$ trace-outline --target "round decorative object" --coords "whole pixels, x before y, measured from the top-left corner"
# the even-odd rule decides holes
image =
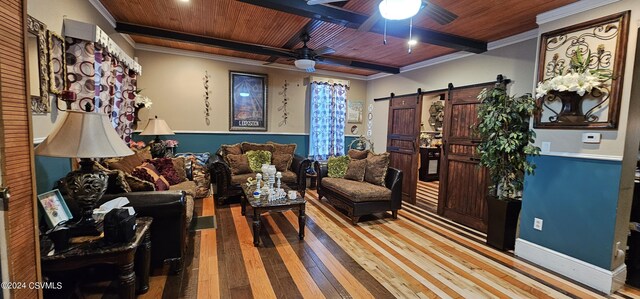
[[[368,119],[371,120],[373,119],[373,114],[371,113],[368,114]]]
[[[429,123],[432,127],[433,129],[438,130],[442,127],[444,118],[444,106],[441,101],[436,101],[430,106],[429,111]]]
[[[372,130],[368,130],[367,132],[367,136],[370,137],[372,136]]]
[[[358,133],[358,127],[357,125],[353,125],[350,130],[353,135],[354,133],[354,135]]]

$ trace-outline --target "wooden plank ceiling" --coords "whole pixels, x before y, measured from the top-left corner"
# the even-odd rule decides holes
[[[302,16],[233,0],[191,0],[187,2],[176,0],[158,1],[150,0],[127,1],[123,0],[100,0],[118,22],[145,26],[202,36],[286,50],[295,50],[303,45],[298,37],[305,28],[310,28],[311,41],[307,44],[312,50],[325,46],[333,48],[336,52],[326,57],[359,61],[392,67],[401,67],[456,52],[457,49],[434,45],[421,41],[408,53],[407,39],[388,36],[386,46],[380,33],[363,32],[333,23],[312,20]],[[574,0],[481,0],[458,0],[454,1],[432,0],[430,1],[458,15],[457,19],[446,25],[437,24],[423,9],[414,19],[414,28],[426,29],[484,42],[491,42],[537,28],[536,15],[578,1]],[[270,56],[225,49],[206,45],[170,40],[164,38],[131,34],[132,38],[139,43],[259,60],[267,62]],[[344,10],[362,15],[369,16],[376,12],[379,1],[363,0],[350,0],[338,3]],[[358,75],[371,75],[379,72],[374,70],[317,63],[316,68]],[[406,26],[408,38],[409,21],[397,22],[396,26]],[[276,63],[294,64],[286,59],[279,58]]]

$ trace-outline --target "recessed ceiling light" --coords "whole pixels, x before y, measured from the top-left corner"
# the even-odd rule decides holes
[[[408,41],[408,45],[413,46],[417,45],[418,41],[414,39],[412,39]]]

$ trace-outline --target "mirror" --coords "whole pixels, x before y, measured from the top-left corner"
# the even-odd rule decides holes
[[[60,95],[65,88],[66,68],[64,56],[65,52],[65,46],[64,39],[60,35],[47,29],[48,35],[49,73],[50,92],[55,94]]]
[[[47,71],[47,52],[46,25],[33,17],[27,16],[28,46],[28,62],[30,86],[30,95],[32,112],[38,114],[43,114],[49,112],[49,100],[48,83],[49,81]]]

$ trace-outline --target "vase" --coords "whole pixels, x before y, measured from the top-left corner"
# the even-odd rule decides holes
[[[575,92],[569,91],[553,91],[549,92],[561,100],[562,106],[557,118],[558,122],[584,122],[586,118],[582,110],[582,102],[584,97]]]

